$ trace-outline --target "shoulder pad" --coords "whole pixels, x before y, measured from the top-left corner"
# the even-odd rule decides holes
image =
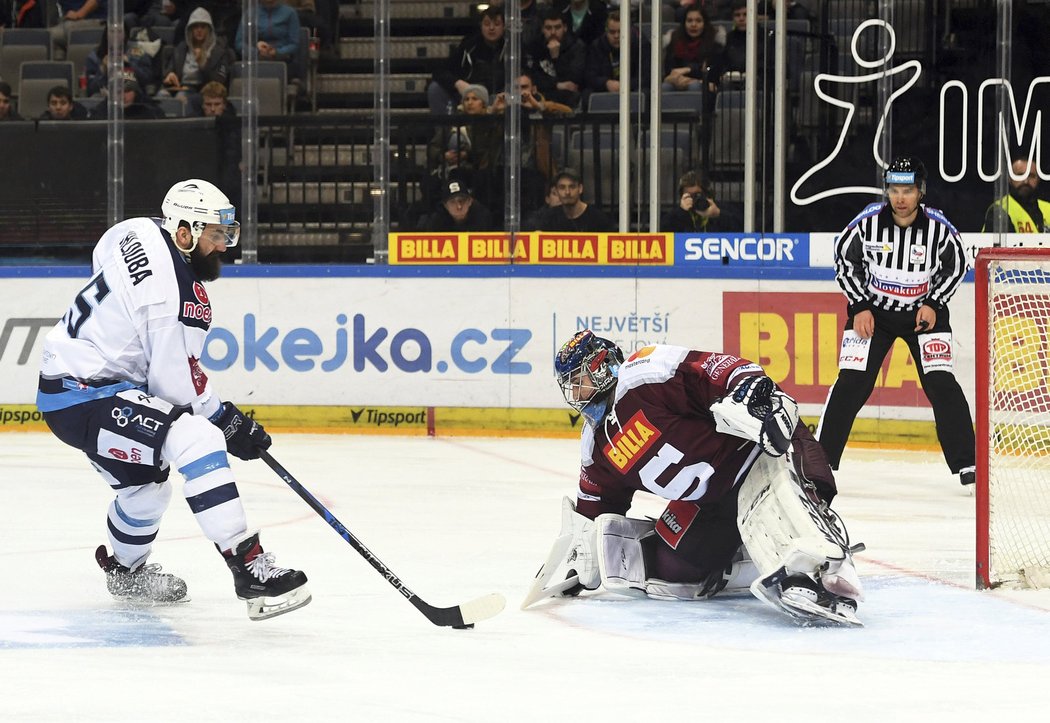
[[[952,234],[959,237],[959,233],[952,223],[946,217],[941,210],[923,205],[922,207],[926,216],[947,226]]]
[[[863,220],[872,216],[876,215],[881,212],[886,205],[886,203],[882,201],[878,202],[874,202],[866,206],[847,226],[847,230],[853,228]]]

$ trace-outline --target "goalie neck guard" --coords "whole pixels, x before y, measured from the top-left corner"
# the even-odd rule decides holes
[[[613,342],[595,335],[589,329],[577,333],[559,349],[554,361],[556,379],[568,405],[579,411],[594,424],[604,417],[608,407],[608,400],[615,388],[619,368],[625,359],[623,353]]]

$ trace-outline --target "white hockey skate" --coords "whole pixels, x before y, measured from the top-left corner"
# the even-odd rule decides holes
[[[121,601],[139,605],[161,605],[188,602],[187,585],[181,578],[169,573],[163,573],[159,564],[144,564],[133,570],[118,563],[114,557],[109,555],[105,546],[101,545],[96,549],[95,556],[96,562],[106,575],[107,589],[114,598]]]
[[[803,574],[790,574],[782,567],[767,577],[755,580],[750,587],[752,594],[802,623],[831,624],[852,627],[862,627],[863,623],[856,616],[857,602],[851,598],[835,595],[829,592],[818,582]]]

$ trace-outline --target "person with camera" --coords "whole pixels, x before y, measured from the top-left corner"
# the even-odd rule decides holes
[[[705,189],[699,172],[687,171],[678,181],[678,205],[663,217],[660,228],[664,232],[706,232],[716,230],[711,222],[722,214],[712,194]]]

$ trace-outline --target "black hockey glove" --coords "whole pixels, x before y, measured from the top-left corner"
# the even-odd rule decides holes
[[[226,440],[227,450],[235,456],[243,460],[250,460],[259,458],[261,450],[267,450],[271,445],[272,441],[269,435],[260,424],[247,417],[233,403],[225,402],[221,413],[213,422],[222,430]]]

